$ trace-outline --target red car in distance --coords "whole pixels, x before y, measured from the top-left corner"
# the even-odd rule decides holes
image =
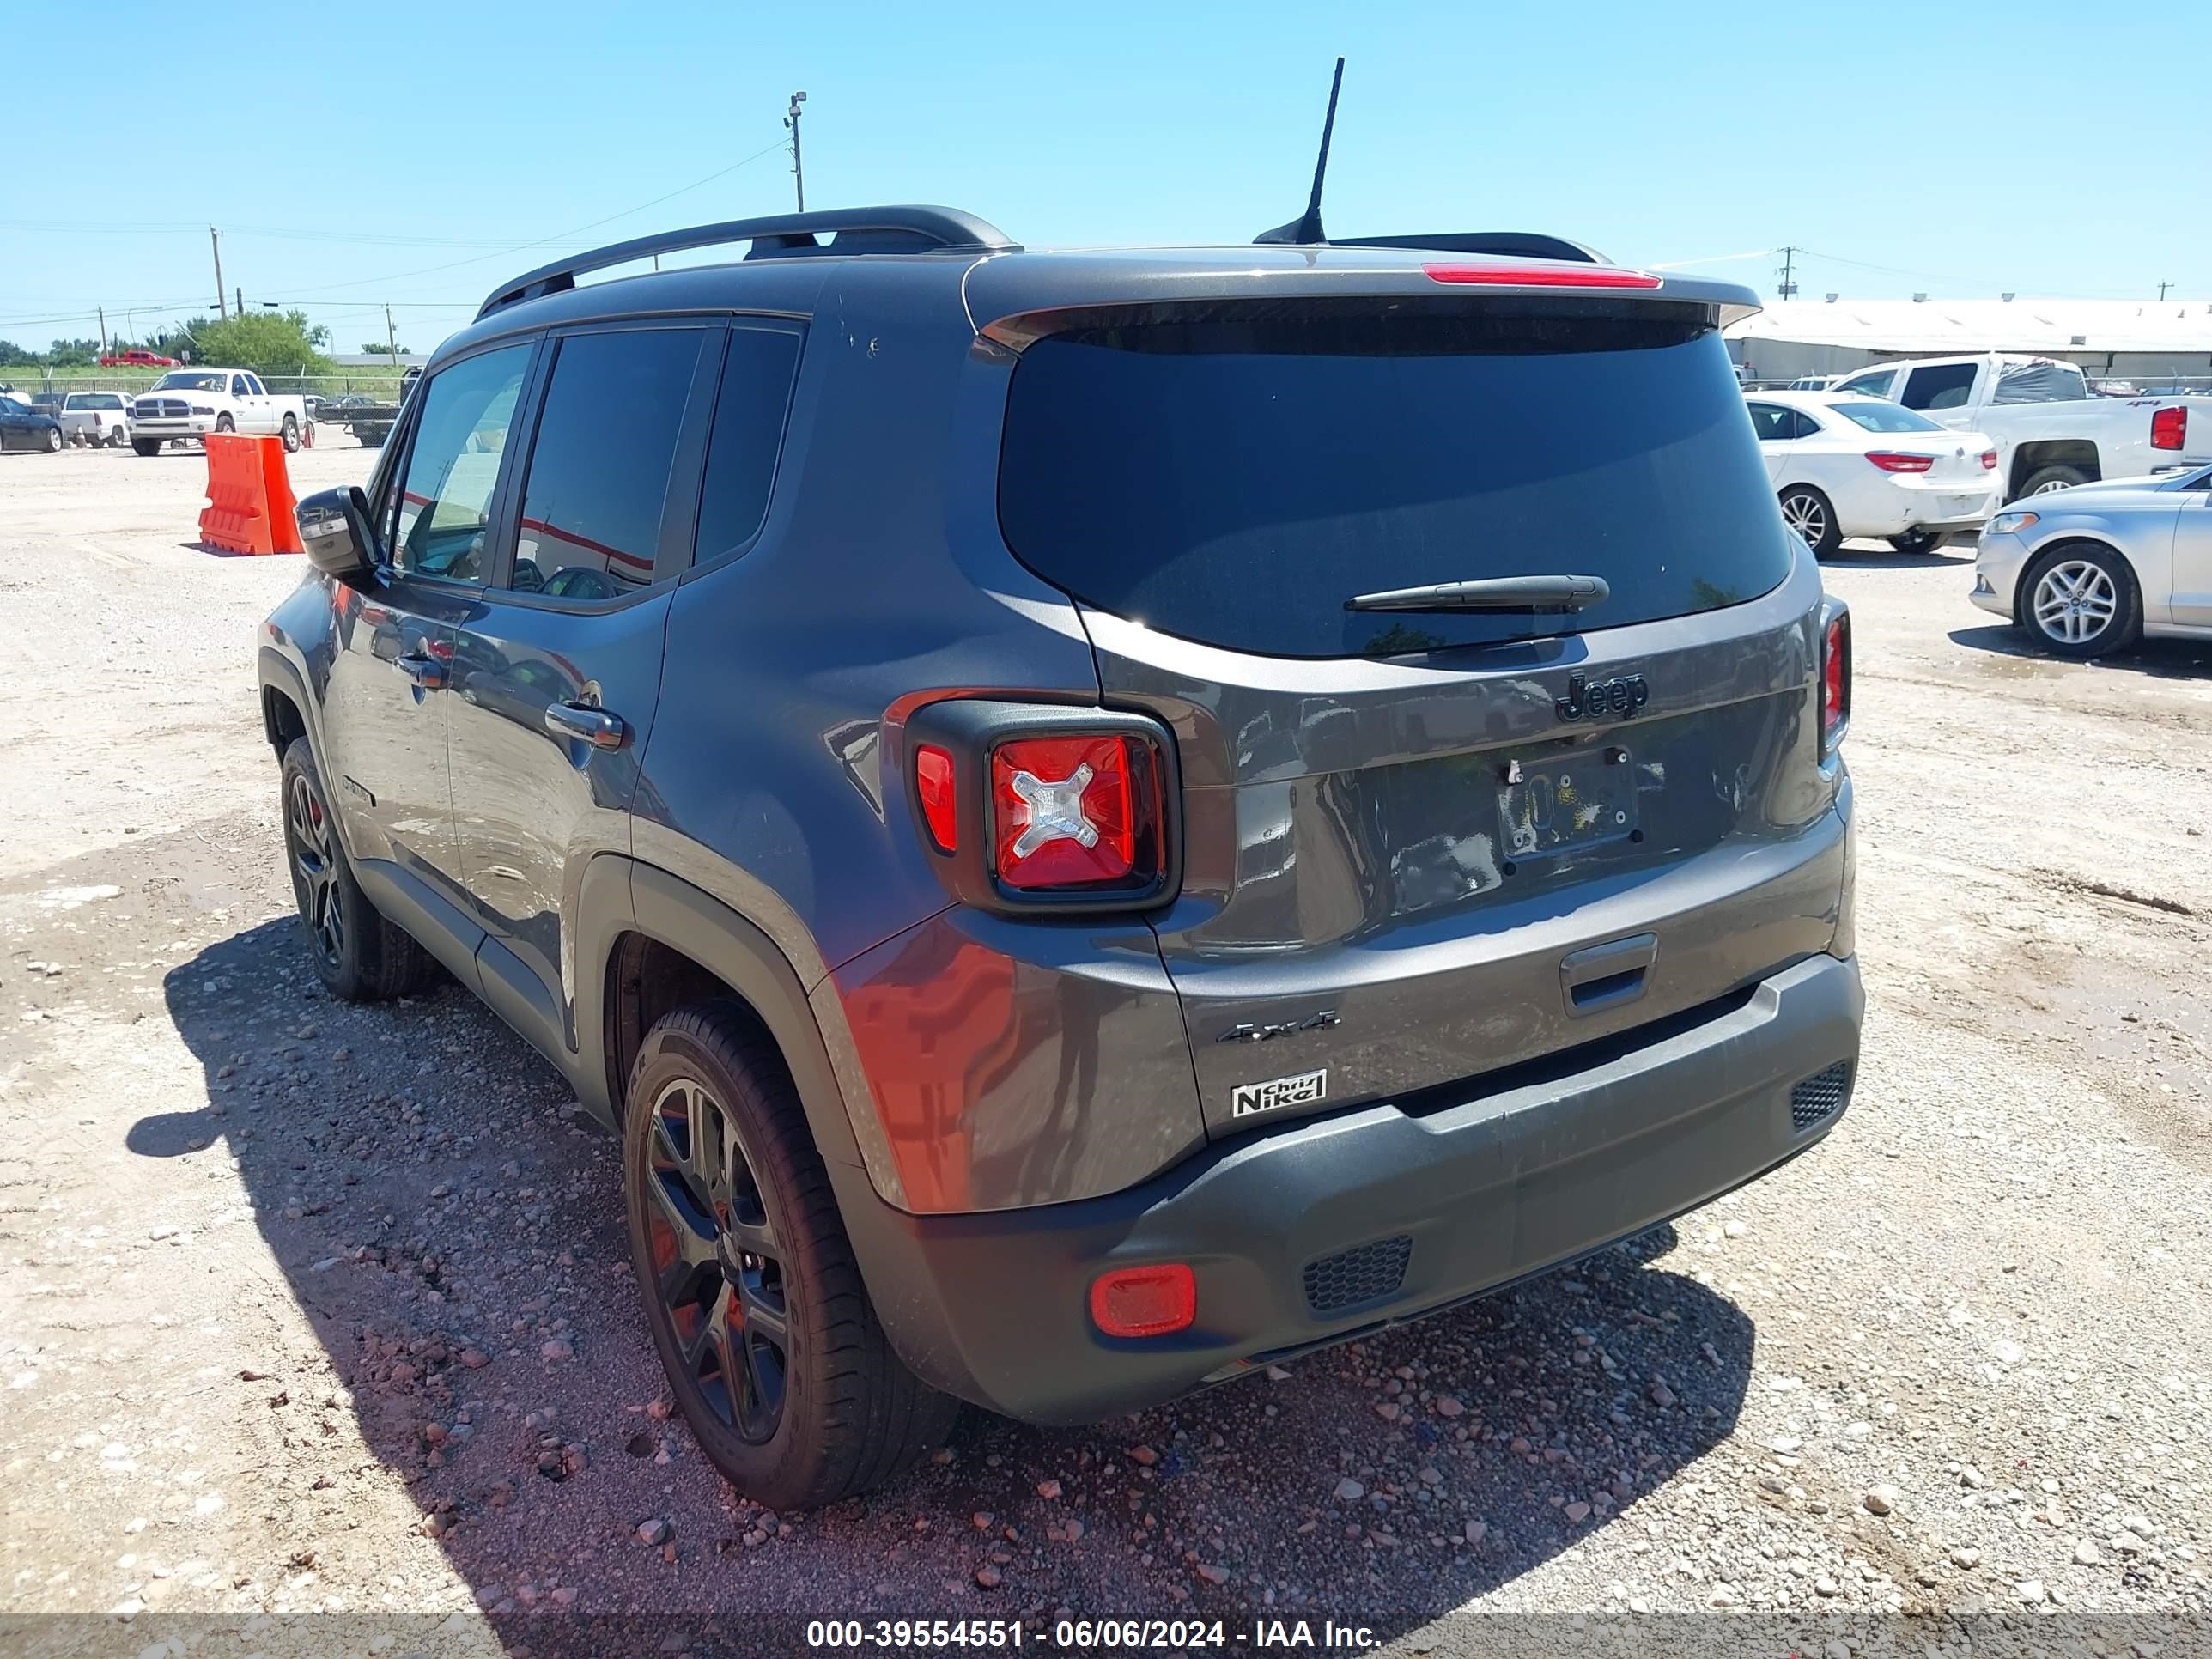
[[[155,367],[165,368],[177,366],[175,359],[141,349],[132,349],[102,356],[99,360],[100,367]]]

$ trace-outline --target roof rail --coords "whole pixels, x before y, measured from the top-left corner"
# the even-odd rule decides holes
[[[574,288],[579,275],[654,256],[706,246],[745,242],[752,244],[748,259],[823,251],[817,236],[830,233],[837,238],[827,251],[835,252],[849,239],[860,246],[847,252],[919,252],[939,250],[1012,250],[1018,246],[988,222],[957,210],[927,205],[898,205],[787,214],[723,222],[657,234],[610,246],[549,264],[502,285],[486,299],[477,315],[479,319],[503,307]]]
[[[1388,247],[1458,253],[1559,259],[1595,264],[1609,264],[1601,254],[1584,246],[1541,233],[1481,232],[1357,238],[1330,238],[1332,246]]]

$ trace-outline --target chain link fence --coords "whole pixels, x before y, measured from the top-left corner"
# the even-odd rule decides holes
[[[13,395],[27,398],[33,394],[97,391],[137,394],[149,389],[167,371],[158,368],[100,369],[50,369],[31,367],[0,369],[0,387],[10,388]],[[259,374],[264,386],[272,393],[313,394],[325,398],[354,394],[375,402],[398,402],[403,368],[388,370],[349,368],[325,374]]]

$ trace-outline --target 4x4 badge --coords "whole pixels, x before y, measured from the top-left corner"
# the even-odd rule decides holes
[[[1325,1010],[1299,1020],[1273,1024],[1240,1024],[1222,1032],[1214,1039],[1215,1042],[1259,1042],[1313,1030],[1333,1029],[1341,1023],[1336,1010]]]
[[[1609,714],[1630,719],[1650,702],[1648,684],[1642,675],[1629,675],[1606,680],[1587,681],[1579,674],[1571,674],[1566,695],[1554,702],[1559,718],[1570,721]]]

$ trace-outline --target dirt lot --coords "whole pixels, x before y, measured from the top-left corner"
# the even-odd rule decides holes
[[[969,1413],[935,1463],[878,1496],[812,1516],[775,1516],[734,1500],[665,1408],[625,1267],[613,1143],[582,1126],[552,1072],[458,988],[374,1011],[328,1001],[295,942],[252,676],[252,624],[299,574],[298,560],[217,557],[194,544],[201,459],[75,453],[0,463],[0,652],[20,712],[0,772],[0,1646],[20,1651],[273,1653],[312,1634],[332,1652],[803,1650],[793,1616],[1021,1618],[1042,1646],[1055,1614],[1201,1616],[1248,1636],[1263,1618],[1357,1625],[1397,1652],[1488,1652],[1511,1637],[1544,1650],[1924,1651],[2075,1641],[2082,1651],[2199,1651],[2212,1558],[2212,1088],[2207,1076],[2212,652],[2160,646],[2100,667],[2035,659],[1967,601],[1962,558],[1848,554],[1830,570],[1858,627],[1859,937],[1871,1005],[1857,1104],[1832,1140],[1765,1182],[1567,1276],[1157,1412],[1085,1431],[1037,1431]],[[374,455],[343,441],[292,458],[298,491],[363,477]],[[290,1626],[260,1616],[318,1609],[355,1617]]]

